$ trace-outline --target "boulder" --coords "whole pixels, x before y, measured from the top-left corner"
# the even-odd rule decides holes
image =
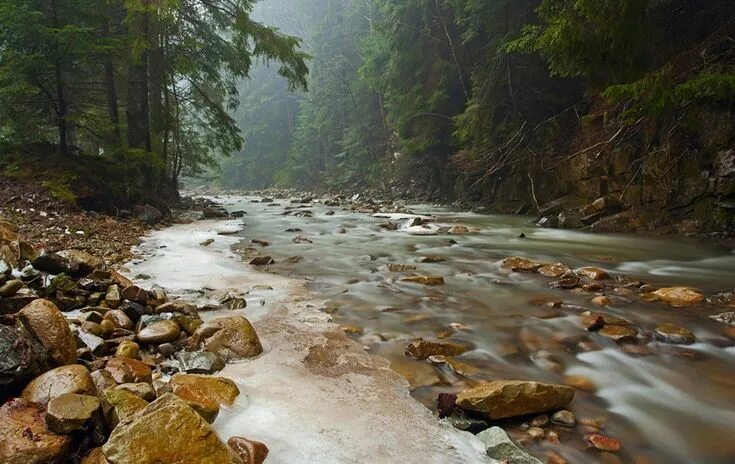
[[[588,278],[592,280],[605,280],[610,279],[610,275],[604,270],[598,268],[592,267],[587,267],[579,269],[575,272],[580,275]]]
[[[181,371],[193,374],[211,374],[221,370],[225,367],[225,362],[218,354],[205,351],[200,351],[192,352],[182,351],[176,354],[176,358],[179,362],[181,367]]]
[[[110,428],[116,427],[120,422],[128,420],[136,413],[146,408],[149,404],[144,400],[130,391],[123,389],[107,389],[100,392],[99,396],[101,400],[102,408],[106,422]]]
[[[689,345],[695,343],[696,339],[693,333],[689,329],[670,323],[662,323],[657,326],[655,330],[655,338],[666,343]]]
[[[197,349],[201,344],[205,350],[217,354],[226,360],[252,357],[261,354],[263,349],[255,329],[246,318],[238,316],[215,319],[202,325],[189,340],[190,348]]]
[[[242,460],[220,440],[207,422],[193,409],[175,395],[166,394],[126,421],[119,424],[113,431],[103,450],[106,458],[116,464],[186,464],[190,463],[209,464],[241,464]]]
[[[138,333],[136,337],[139,342],[143,344],[158,344],[176,341],[179,337],[181,330],[178,324],[172,320],[160,320],[162,321],[157,321],[141,329]]]
[[[113,388],[117,386],[117,383],[109,372],[103,369],[94,371],[90,374],[95,385],[98,395],[105,390],[109,388]]]
[[[29,383],[21,393],[23,399],[37,403],[47,404],[51,400],[63,394],[70,393],[74,393],[86,395],[96,395],[96,387],[91,377],[89,370],[84,366],[76,364],[74,365],[62,366],[51,370],[37,377]]]
[[[0,463],[7,464],[66,464],[72,441],[71,437],[54,434],[47,429],[44,419],[44,411],[42,406],[18,399],[14,399],[4,404],[0,409]]]
[[[20,280],[16,279],[13,279],[6,282],[0,286],[0,297],[5,298],[11,297],[15,295],[18,291],[24,287],[24,283]]]
[[[516,464],[544,464],[540,460],[532,456],[522,448],[511,440],[503,429],[499,427],[492,427],[476,435],[477,437],[484,444],[487,455],[501,462]]]
[[[413,342],[406,346],[404,353],[405,355],[413,358],[422,360],[430,357],[438,355],[451,357],[460,355],[469,349],[465,346],[453,343],[443,342],[436,342],[420,340]]]
[[[514,272],[534,272],[538,271],[543,264],[532,261],[526,258],[516,256],[507,258],[502,261],[501,266]]]
[[[181,384],[174,387],[172,392],[178,397],[184,401],[208,422],[213,423],[218,415],[220,410],[219,404],[215,401],[205,392],[191,385],[185,384]]]
[[[49,356],[45,347],[26,330],[18,321],[13,327],[0,324],[0,400],[23,387],[30,380],[48,369]]]
[[[269,449],[264,443],[247,439],[242,437],[231,437],[227,443],[242,460],[244,464],[263,464],[269,453]]]
[[[115,354],[116,357],[121,357],[126,358],[137,359],[139,354],[139,345],[133,341],[125,340],[119,344]]]
[[[704,301],[705,297],[696,290],[686,287],[666,287],[653,292],[653,295],[660,300],[670,304],[671,306],[678,307],[688,306],[700,303]]]
[[[529,381],[493,381],[464,391],[458,394],[457,405],[462,409],[478,413],[490,419],[495,420],[530,414],[536,414],[564,408],[573,400],[575,391],[573,388],[563,385],[547,384]]]
[[[127,330],[131,330],[134,328],[134,324],[132,320],[126,315],[124,311],[120,310],[110,310],[104,315],[103,320],[109,320],[113,322],[116,328],[119,328]]]
[[[148,301],[148,292],[135,285],[124,287],[121,293],[123,298],[144,305],[146,305]]]
[[[184,385],[189,386],[201,392],[207,397],[221,405],[232,406],[240,393],[236,384],[228,378],[194,374],[176,374],[171,378],[170,385],[175,394],[177,389]]]
[[[105,261],[86,252],[79,250],[65,250],[57,253],[57,255],[65,259],[70,264],[69,273],[73,275],[81,275],[85,276],[90,274],[96,269],[105,267]]]
[[[66,393],[52,399],[48,404],[45,418],[47,426],[56,433],[63,434],[68,434],[83,427],[92,416],[100,407],[100,400],[95,396]]]
[[[122,302],[122,297],[119,285],[115,284],[110,286],[107,291],[105,295],[105,301],[111,308],[115,308],[119,307]]]
[[[153,206],[148,204],[144,205],[134,205],[132,209],[132,213],[135,218],[149,225],[153,225],[159,221],[163,216],[160,210]]]
[[[126,390],[134,394],[147,402],[150,402],[156,399],[156,393],[152,385],[148,383],[142,382],[137,383],[127,383],[121,384],[115,387],[117,389]]]
[[[118,384],[129,383],[137,383],[141,382],[152,383],[152,370],[148,365],[136,359],[117,357],[112,357],[107,363],[105,369],[110,373],[112,377]]]
[[[58,308],[50,300],[37,299],[22,309],[18,314],[24,324],[41,342],[48,351],[51,357],[57,364],[62,365],[72,364],[76,362],[76,341],[64,317]]]
[[[42,252],[31,264],[36,270],[56,275],[64,273],[75,275],[79,273],[78,268],[74,267],[71,262],[62,256],[56,253]]]

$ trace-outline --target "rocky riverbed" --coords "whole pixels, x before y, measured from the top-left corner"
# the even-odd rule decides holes
[[[285,191],[217,197],[226,210],[204,200],[189,203],[195,210],[178,215],[181,223],[149,234],[123,269],[80,249],[41,251],[28,244],[10,224],[2,223],[2,245],[15,254],[0,262],[0,379],[2,390],[0,462],[169,463],[405,462],[622,463],[731,462],[735,452],[726,438],[732,431],[733,297],[726,291],[735,267],[724,246],[695,242],[618,236],[595,239],[586,234],[550,236],[553,232],[501,217],[462,214],[439,208],[334,196],[316,198]],[[694,255],[693,272],[673,272]],[[655,244],[671,247],[664,253],[646,247]],[[669,423],[685,424],[679,434]]]

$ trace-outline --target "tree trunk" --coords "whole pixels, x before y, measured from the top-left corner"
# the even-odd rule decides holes
[[[104,59],[104,82],[106,95],[108,114],[112,127],[111,134],[111,142],[112,148],[117,149],[121,148],[121,138],[120,121],[117,92],[116,88],[113,57],[111,52],[106,52]],[[103,22],[102,31],[103,37],[110,38],[109,18]]]
[[[69,155],[68,136],[68,124],[67,120],[68,112],[68,105],[65,93],[63,75],[63,67],[60,54],[60,48],[57,40],[54,45],[55,49],[54,68],[56,87],[57,111],[57,122],[59,145],[59,150],[62,155]],[[52,0],[51,4],[52,12],[53,27],[57,29],[59,28],[58,14],[56,0]]]
[[[163,139],[165,130],[165,121],[163,95],[166,91],[165,62],[162,43],[162,27],[157,15],[153,15],[150,19],[149,42],[151,47],[150,52],[148,89],[150,104],[150,128],[152,143],[151,142],[152,150],[162,155],[164,143]]]
[[[150,152],[151,146],[148,94],[148,51],[144,50],[139,56],[130,56],[128,83],[128,104],[127,108],[128,144],[130,148],[140,149]],[[131,25],[132,35],[141,37],[144,41],[147,40],[148,18],[148,13],[135,13]]]

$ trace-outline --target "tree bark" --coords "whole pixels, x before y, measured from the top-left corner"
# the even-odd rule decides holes
[[[65,93],[63,75],[63,68],[60,47],[57,40],[54,45],[55,49],[54,70],[56,85],[57,113],[57,122],[59,145],[59,152],[63,155],[69,155],[68,136],[69,131],[67,118],[68,114],[68,105]],[[59,29],[59,21],[56,0],[52,0],[51,3],[53,28]]]
[[[117,92],[116,88],[113,57],[111,52],[106,52],[104,59],[104,82],[106,95],[108,114],[112,127],[111,134],[111,144],[114,149],[121,148],[121,138],[120,121]],[[103,22],[102,31],[103,37],[108,38],[111,36],[108,18]]]
[[[126,112],[128,128],[128,144],[130,148],[140,149],[151,152],[151,145],[149,111],[148,78],[148,50],[143,50],[138,57],[131,55],[129,64],[128,87],[128,103]],[[131,25],[132,36],[138,35],[145,43],[148,33],[148,13],[135,13]]]

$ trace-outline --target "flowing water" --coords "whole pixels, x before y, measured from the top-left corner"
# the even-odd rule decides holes
[[[628,234],[597,235],[582,232],[536,228],[529,218],[465,213],[428,205],[409,205],[411,211],[436,218],[436,224],[461,224],[479,228],[480,233],[464,235],[415,235],[378,227],[388,219],[315,203],[297,206],[280,199],[278,204],[254,203],[255,197],[218,197],[230,211],[245,210],[242,244],[274,257],[276,264],[268,267],[270,272],[308,279],[308,289],[329,301],[322,308],[369,350],[390,359],[392,368],[410,380],[413,396],[432,409],[437,393],[458,391],[487,379],[524,379],[560,383],[565,376],[582,375],[592,380],[598,389],[590,394],[579,391],[571,407],[578,419],[602,425],[603,434],[620,439],[624,449],[615,455],[585,449],[582,437],[586,426],[581,424],[573,431],[557,428],[562,445],[527,439],[521,424],[507,423],[514,437],[523,441],[533,454],[542,457],[551,449],[573,463],[735,463],[735,352],[730,329],[707,316],[734,308],[710,305],[676,308],[659,302],[645,303],[632,290],[611,285],[606,292],[613,302],[603,309],[590,303],[591,294],[576,290],[550,289],[548,277],[510,272],[499,265],[505,257],[519,255],[545,262],[562,262],[572,268],[594,266],[657,286],[685,285],[698,288],[706,294],[735,289],[735,255],[731,244],[704,240]],[[688,346],[661,343],[652,338],[632,347],[623,347],[595,333],[589,333],[579,324],[579,314],[584,308],[626,319],[646,335],[662,322],[674,323],[692,329],[698,342]],[[455,369],[407,358],[402,351],[414,337],[464,343],[474,348],[455,359]],[[389,263],[416,265],[418,274],[444,276],[445,285],[430,287],[400,281],[404,273],[388,272]],[[422,256],[442,257],[445,261],[431,264],[419,262]],[[270,241],[269,247],[249,243],[252,239]],[[306,237],[314,243],[294,243],[295,236]],[[565,303],[559,309],[547,304],[551,300]],[[394,222],[401,222],[407,215],[390,216]]]

